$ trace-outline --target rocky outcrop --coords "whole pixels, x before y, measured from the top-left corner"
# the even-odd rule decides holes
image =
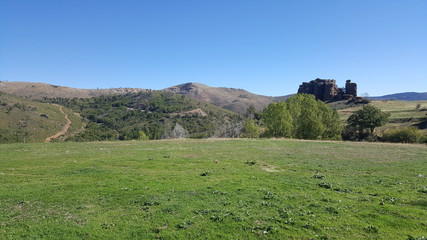
[[[357,83],[351,83],[351,80],[347,80],[345,89],[339,88],[336,84],[336,80],[330,79],[320,79],[318,78],[309,82],[304,82],[299,86],[298,93],[302,93],[311,94],[315,95],[315,98],[323,101],[336,100],[347,100],[352,99],[357,97]]]
[[[357,85],[356,83],[352,83],[351,80],[347,80],[346,83],[346,89],[345,87],[346,94],[352,95],[353,97],[357,97]]]
[[[176,123],[175,128],[172,130],[171,135],[170,137],[173,138],[188,138],[188,131],[183,128],[180,124]]]

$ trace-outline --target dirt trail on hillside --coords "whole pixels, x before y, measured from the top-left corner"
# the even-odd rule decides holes
[[[45,142],[50,142],[54,139],[58,138],[59,136],[64,135],[66,134],[72,122],[71,121],[68,117],[68,115],[62,110],[62,106],[59,106],[59,109],[64,116],[67,122],[64,126],[61,131],[60,131],[54,135],[47,138],[46,138]]]

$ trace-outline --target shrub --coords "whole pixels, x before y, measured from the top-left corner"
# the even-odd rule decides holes
[[[247,119],[244,124],[243,127],[243,132],[241,135],[241,137],[246,138],[258,138],[260,130],[259,131],[259,126],[254,123],[256,122],[252,119]]]
[[[401,143],[418,143],[423,141],[424,139],[423,135],[419,132],[417,128],[413,127],[407,127],[409,128],[395,129],[387,130],[383,136],[383,141]]]

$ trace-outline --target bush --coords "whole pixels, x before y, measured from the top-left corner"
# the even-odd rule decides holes
[[[256,125],[254,120],[253,119],[249,119],[247,120],[246,120],[243,126],[243,132],[241,135],[241,137],[246,138],[257,138],[259,137],[259,133],[260,131],[258,126]]]
[[[417,128],[413,127],[409,127],[407,128],[397,129],[393,129],[386,131],[382,137],[383,141],[389,142],[404,143],[418,143],[424,141],[425,137],[419,132]]]

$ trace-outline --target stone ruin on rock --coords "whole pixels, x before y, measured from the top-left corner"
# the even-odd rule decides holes
[[[336,100],[336,101],[343,100],[349,100],[357,98],[357,83],[352,83],[350,79],[346,81],[346,85],[344,89],[339,88],[336,84],[336,80],[330,79],[320,79],[318,78],[309,82],[304,82],[299,86],[298,93],[302,93],[311,94],[315,95],[315,98],[323,101]]]

